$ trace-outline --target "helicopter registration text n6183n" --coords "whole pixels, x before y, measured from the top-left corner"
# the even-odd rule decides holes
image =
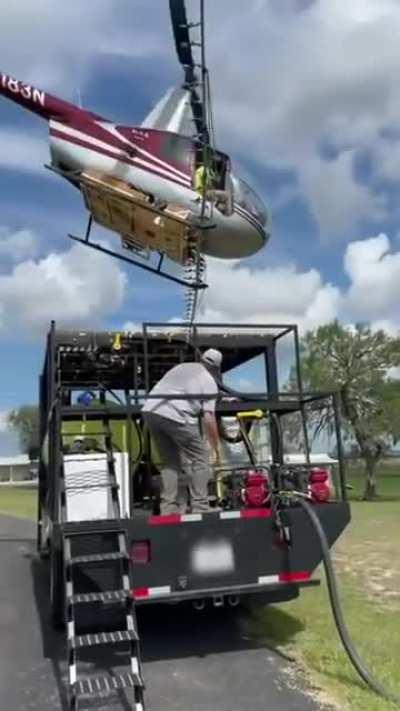
[[[185,72],[184,83],[166,94],[139,127],[119,125],[89,111],[62,100],[6,74],[0,73],[0,94],[46,120],[49,126],[51,163],[49,167],[81,190],[90,218],[84,244],[101,248],[89,240],[92,220],[120,235],[122,247],[141,258],[157,252],[161,259],[165,256],[183,266],[195,263],[197,255],[204,254],[227,259],[243,258],[254,254],[265,245],[269,237],[269,217],[264,204],[251,187],[232,172],[229,156],[214,148],[209,117],[210,97],[207,69],[193,53],[194,47],[203,46],[192,38],[194,24],[187,21],[184,0],[169,0],[177,53]],[[156,273],[165,276],[160,263]]]

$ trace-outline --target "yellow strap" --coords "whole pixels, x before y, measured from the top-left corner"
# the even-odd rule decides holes
[[[236,418],[247,418],[260,419],[264,416],[264,412],[260,409],[255,410],[251,411],[246,411],[238,412],[236,416],[238,417]]]
[[[216,176],[212,168],[208,167],[204,165],[200,165],[195,172],[195,176],[194,187],[197,192],[202,192],[211,188],[214,180]]]
[[[198,192],[202,192],[200,191],[204,190],[205,184],[206,174],[205,176],[206,171],[204,165],[200,165],[197,169],[195,173],[195,190]]]

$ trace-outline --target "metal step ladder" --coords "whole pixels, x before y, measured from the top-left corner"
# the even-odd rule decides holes
[[[112,435],[109,419],[106,413],[103,418],[108,480],[98,485],[106,487],[111,491],[113,517],[103,528],[100,521],[98,529],[85,530],[85,521],[76,526],[65,521],[65,481],[61,480],[62,536],[65,592],[70,711],[78,711],[79,698],[90,696],[100,697],[126,689],[133,689],[133,711],[144,711],[143,685],[140,656],[140,644],[135,609],[135,603],[131,593],[133,586],[132,564],[128,553],[126,532],[121,522],[120,510],[112,444]],[[125,672],[86,676],[78,675],[79,652],[88,648],[102,646],[119,646],[125,644],[126,653],[129,669]],[[96,607],[96,631],[82,633],[76,618],[80,610],[91,605]],[[116,607],[124,621],[120,629],[109,631],[110,624],[115,620]],[[76,488],[82,488],[82,482],[76,482]],[[111,579],[111,585],[102,579]]]

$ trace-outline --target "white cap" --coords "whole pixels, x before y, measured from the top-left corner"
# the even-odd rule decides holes
[[[223,357],[221,352],[215,349],[211,348],[205,351],[202,355],[201,358],[202,361],[209,365],[220,368],[221,366]]]
[[[74,437],[74,441],[84,441],[85,437],[81,435],[78,435]]]

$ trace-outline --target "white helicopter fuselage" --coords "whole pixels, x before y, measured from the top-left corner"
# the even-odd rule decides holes
[[[146,150],[140,147],[140,133],[146,134],[146,128],[133,129],[136,141],[126,142],[126,150],[118,148],[67,125],[50,120],[50,146],[52,165],[67,171],[98,171],[110,177],[118,179],[162,201],[176,204],[190,211],[196,216],[200,216],[202,199],[193,188],[191,176]],[[225,215],[207,200],[206,207],[206,216],[210,218],[211,228],[203,231],[201,251],[210,256],[229,259],[246,257],[260,250],[265,244],[268,237],[263,227],[249,209],[235,201],[235,179],[233,179],[233,209],[229,216]],[[121,138],[121,134],[116,125],[103,123],[104,130]]]
[[[157,200],[173,203],[191,212],[194,219],[201,214],[203,197],[194,189],[195,173],[198,163],[198,144],[192,139],[170,130],[161,130],[147,127],[119,126],[91,112],[59,99],[0,72],[0,94],[41,117],[49,123],[52,166],[79,187],[79,177],[69,179],[75,170],[76,176],[85,171],[99,171],[111,178],[117,178]],[[223,181],[225,189],[229,192],[229,210],[218,209],[218,200],[206,201],[205,215],[210,218],[206,229],[201,229],[201,251],[212,256],[228,259],[247,257],[259,251],[269,239],[270,229],[268,214],[262,201],[246,183],[230,172],[229,159],[225,156]],[[224,154],[215,150],[215,157],[224,160]]]

